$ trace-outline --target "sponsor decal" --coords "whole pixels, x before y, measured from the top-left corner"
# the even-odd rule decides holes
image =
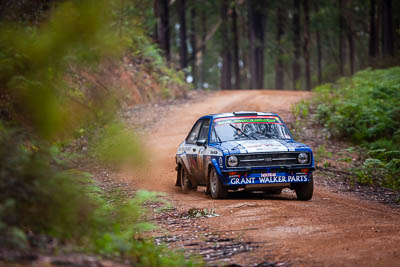
[[[222,154],[222,152],[220,150],[209,147],[205,150],[205,154],[207,155],[216,156],[221,156]]]
[[[274,173],[263,173],[258,176],[259,177],[254,177],[253,175],[242,177],[239,175],[233,175],[229,176],[229,184],[232,185],[236,185],[257,184],[262,184],[285,183],[308,182],[309,180],[308,176],[306,175],[285,175],[284,173],[280,174]]]
[[[276,173],[261,173],[261,177],[263,178],[268,177],[275,177],[276,175]]]
[[[268,177],[261,177],[259,178],[260,184],[271,183],[286,183],[288,182],[285,176],[272,176]]]
[[[228,124],[249,123],[265,123],[272,124],[270,123],[277,124],[282,124],[279,119],[278,117],[271,116],[267,117],[265,116],[262,116],[258,117],[251,117],[231,118],[226,118],[216,119],[215,122],[215,126],[216,126]]]
[[[296,175],[294,176],[288,176],[288,182],[307,182],[308,180],[308,179],[307,175]]]
[[[255,179],[257,178],[243,178],[241,179],[237,178],[233,178],[230,180],[230,184],[234,185],[247,184],[255,184]]]

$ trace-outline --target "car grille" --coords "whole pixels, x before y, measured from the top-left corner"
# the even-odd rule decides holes
[[[237,167],[254,167],[275,166],[298,165],[305,165],[303,164],[299,164],[297,160],[298,155],[303,152],[294,152],[290,153],[266,153],[254,154],[234,155],[239,158],[239,163]],[[307,164],[310,162],[310,155],[311,154],[307,153],[309,157]]]

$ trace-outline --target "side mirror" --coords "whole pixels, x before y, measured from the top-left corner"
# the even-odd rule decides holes
[[[205,146],[206,144],[206,140],[204,139],[199,139],[201,140],[197,140],[196,143],[197,146]]]

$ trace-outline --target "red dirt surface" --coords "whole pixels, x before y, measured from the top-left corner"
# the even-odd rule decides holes
[[[195,121],[201,116],[206,114],[244,110],[252,110],[278,113],[286,121],[293,121],[290,111],[291,105],[303,99],[310,97],[311,93],[294,91],[251,90],[247,91],[222,91],[201,97],[193,103],[179,105],[169,112],[145,138],[151,155],[151,163],[130,178],[138,188],[166,192],[174,201],[175,205],[181,209],[198,208],[213,209],[222,216],[207,219],[208,226],[217,231],[240,232],[243,239],[263,244],[257,251],[235,255],[235,263],[248,265],[259,263],[264,256],[273,256],[275,260],[287,262],[297,265],[360,266],[400,266],[400,212],[382,204],[359,199],[354,196],[330,190],[322,185],[316,186],[313,200],[306,202],[298,201],[293,191],[285,190],[280,196],[248,193],[233,193],[228,200],[213,200],[199,189],[184,195],[175,184],[176,177],[174,156],[179,143],[183,141]],[[319,176],[315,174],[314,179],[318,182]]]

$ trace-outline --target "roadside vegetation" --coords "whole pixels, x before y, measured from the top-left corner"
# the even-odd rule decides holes
[[[377,70],[369,69],[358,72],[354,76],[342,78],[334,83],[326,84],[314,88],[315,95],[311,100],[305,101],[296,106],[294,112],[299,118],[309,120],[326,130],[330,138],[345,140],[350,142],[362,150],[352,147],[349,152],[360,151],[362,164],[352,169],[357,178],[357,182],[364,184],[374,184],[400,191],[400,67],[395,67],[383,70]]]
[[[148,98],[168,97],[175,96],[165,88],[181,88],[176,91],[187,89],[180,73],[166,67],[158,50],[144,33],[143,25],[138,22],[141,13],[119,14],[131,9],[120,5],[115,1],[95,1],[85,0],[55,4],[50,11],[43,12],[38,6],[34,22],[10,17],[0,24],[0,117],[0,249],[19,250],[33,250],[47,252],[56,250],[60,253],[80,252],[127,260],[136,266],[196,266],[202,264],[197,260],[186,259],[181,252],[173,252],[162,245],[156,245],[151,238],[145,238],[143,233],[156,227],[147,222],[149,212],[142,204],[160,200],[154,193],[139,191],[131,198],[118,193],[114,195],[106,194],[95,181],[92,174],[74,168],[72,161],[87,158],[115,166],[122,162],[140,164],[144,162],[137,139],[118,117],[119,110],[127,104],[126,91],[130,88],[122,88],[114,81],[97,79],[108,65],[134,57],[147,63],[141,65],[135,64],[137,74],[151,67],[155,74],[150,82],[161,89],[149,93]],[[69,149],[77,138],[84,138],[88,141],[86,150]]]

